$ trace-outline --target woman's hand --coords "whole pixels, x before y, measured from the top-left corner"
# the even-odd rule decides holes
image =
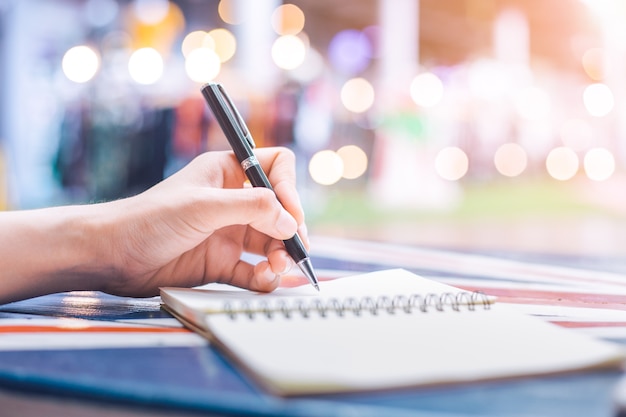
[[[232,152],[212,152],[201,155],[182,170],[144,193],[131,198],[112,203],[108,212],[109,222],[114,231],[110,249],[119,273],[118,278],[106,282],[103,291],[123,295],[155,295],[159,286],[195,286],[210,282],[222,282],[257,291],[270,291],[278,287],[280,275],[290,270],[294,263],[285,250],[282,240],[290,238],[299,230],[302,238],[307,242],[303,225],[304,217],[296,189],[295,176],[295,158],[292,152],[284,148],[264,148],[256,151],[257,157],[274,188],[276,194],[268,189],[245,186],[246,176]],[[240,257],[245,252],[261,255],[267,259],[254,266],[244,261]]]
[[[295,156],[285,148],[257,149],[256,154],[275,191],[247,186],[244,172],[232,152],[212,152],[201,155],[180,171],[139,195],[112,202],[0,213],[0,271],[0,303],[56,292],[75,290],[101,290],[112,294],[128,296],[156,296],[161,286],[195,286],[211,282],[222,282],[257,291],[271,291],[278,286],[280,276],[294,265],[281,240],[291,238],[298,230],[304,242],[308,246],[303,212],[295,186]],[[254,266],[240,258],[244,252],[260,255],[265,259]]]

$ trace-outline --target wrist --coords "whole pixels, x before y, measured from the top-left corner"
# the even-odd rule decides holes
[[[114,256],[114,245],[116,229],[114,219],[110,216],[106,216],[107,211],[104,206],[110,203],[106,203],[75,206],[71,206],[67,211],[67,217],[62,219],[57,226],[61,229],[58,235],[61,239],[58,243],[63,249],[62,253],[65,257],[64,265],[59,265],[58,271],[64,271],[67,278],[66,285],[68,289],[77,290],[102,290],[108,281],[117,274],[117,268]]]
[[[48,248],[40,266],[38,270],[42,271],[42,276],[47,277],[51,292],[77,290],[101,290],[107,279],[113,272],[115,268],[111,257],[112,223],[103,218],[100,204],[61,207],[41,210],[40,214],[43,225],[41,229],[43,241]]]

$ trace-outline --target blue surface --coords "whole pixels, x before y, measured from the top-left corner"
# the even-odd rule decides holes
[[[223,415],[282,416],[398,416],[500,416],[614,416],[612,395],[615,385],[623,376],[617,371],[597,372],[555,377],[532,378],[448,387],[413,389],[385,392],[284,399],[267,394],[237,371],[222,355],[211,347],[173,347],[27,351],[0,351],[0,385],[27,391],[50,393],[56,395],[216,413]],[[113,321],[131,319],[172,317],[160,309],[159,299],[137,299],[117,297],[104,294],[76,292],[52,295],[0,306],[0,319],[40,316],[73,317]],[[354,271],[370,271],[390,267],[384,264],[350,263],[339,266]],[[336,259],[315,259],[316,267],[339,269]],[[428,271],[423,275],[432,275],[443,271]]]
[[[384,416],[425,415],[538,416],[610,416],[612,412],[612,390],[622,375],[618,372],[598,372],[556,377],[533,378],[432,389],[411,389],[389,392],[313,397],[286,400],[267,395],[241,376],[219,353],[208,347],[188,348],[155,348],[0,352],[0,383],[11,387],[63,395],[71,394],[84,397],[155,406],[159,405],[189,410],[201,410],[237,415],[286,415],[290,416],[311,415],[379,415],[384,411]]]

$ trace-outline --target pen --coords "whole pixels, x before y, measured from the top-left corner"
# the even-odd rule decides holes
[[[238,111],[220,83],[207,83],[202,88],[202,93],[207,103],[211,109],[251,184],[255,187],[263,187],[274,190],[253,152],[255,145],[253,138]],[[287,251],[313,286],[319,291],[319,285],[308,254],[300,237],[297,233],[291,238],[283,241]]]

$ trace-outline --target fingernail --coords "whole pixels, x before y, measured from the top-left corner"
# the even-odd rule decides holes
[[[295,265],[295,263],[291,257],[287,256],[286,259],[286,263],[285,267],[282,271],[278,273],[279,276],[287,274]]]
[[[268,267],[268,269],[267,267],[262,275],[262,279],[266,281],[268,284],[272,284],[279,276],[280,275],[276,274]]]
[[[298,226],[298,234],[302,240],[305,245],[305,246],[308,250],[310,244],[308,235],[308,231],[307,227],[304,223]]]

